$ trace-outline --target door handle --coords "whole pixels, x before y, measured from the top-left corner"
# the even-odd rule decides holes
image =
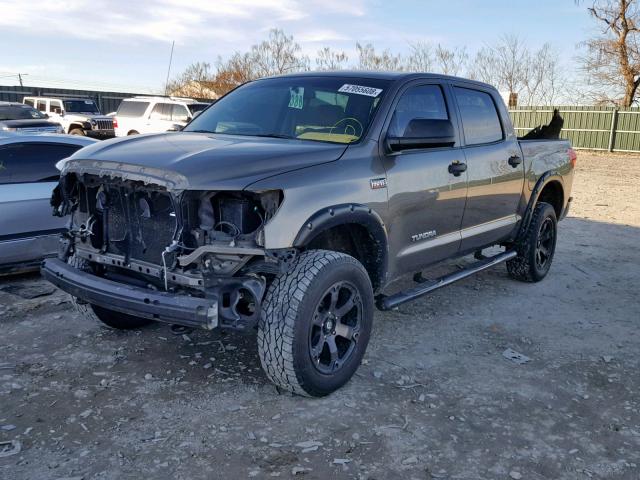
[[[522,161],[521,157],[517,156],[519,155],[514,155],[510,157],[509,156],[508,162],[512,167],[516,168]]]
[[[457,177],[467,170],[467,166],[466,163],[462,163],[458,161],[455,161],[449,165],[448,168],[448,172],[453,175]]]

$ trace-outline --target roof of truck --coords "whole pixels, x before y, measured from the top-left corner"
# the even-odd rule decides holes
[[[273,76],[264,78],[276,78],[297,77],[301,76],[308,77],[342,77],[363,78],[387,80],[393,81],[402,80],[409,80],[417,78],[425,78],[440,79],[454,81],[462,81],[468,83],[472,83],[486,87],[495,88],[490,85],[479,81],[466,78],[441,74],[424,72],[406,72],[384,71],[356,70],[339,70],[335,71],[314,71],[302,72]]]

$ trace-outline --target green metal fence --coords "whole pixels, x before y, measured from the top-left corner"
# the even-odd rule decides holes
[[[628,152],[640,152],[640,108],[635,107],[631,108],[558,106],[552,107],[520,107],[510,110],[516,133],[520,136],[537,126],[546,124],[550,121],[554,108],[558,109],[565,122],[560,137],[570,139],[574,148],[609,151]]]

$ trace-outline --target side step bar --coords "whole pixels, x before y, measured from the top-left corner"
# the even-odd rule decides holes
[[[376,305],[381,310],[390,310],[402,304],[416,299],[438,289],[468,277],[474,274],[516,257],[518,253],[514,250],[510,250],[474,263],[464,269],[431,281],[426,281],[418,286],[389,296],[382,295],[377,298]]]

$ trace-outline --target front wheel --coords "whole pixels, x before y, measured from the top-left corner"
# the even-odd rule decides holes
[[[518,280],[532,282],[537,282],[543,279],[549,271],[555,252],[557,237],[557,221],[554,208],[548,203],[540,202],[535,207],[529,228],[523,241],[517,248],[518,256],[507,262],[507,269],[510,276]]]
[[[69,134],[74,135],[84,136],[86,135],[84,130],[79,128],[73,128],[69,133]]]
[[[271,381],[282,388],[301,395],[318,397],[327,395],[344,385],[353,375],[360,364],[368,343],[372,326],[374,298],[371,283],[366,271],[360,262],[346,254],[321,250],[311,250],[301,254],[290,271],[277,277],[269,287],[263,305],[258,333],[258,348],[262,367]]]

